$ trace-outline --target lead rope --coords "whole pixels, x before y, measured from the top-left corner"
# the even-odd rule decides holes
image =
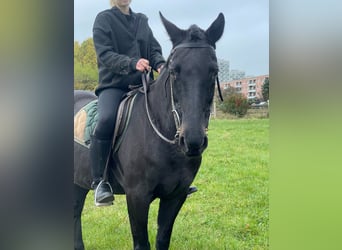
[[[145,71],[142,75],[142,79],[145,97],[145,105],[148,118],[151,125],[154,130],[159,137],[165,141],[171,144],[176,144],[176,143],[178,140],[179,130],[177,122],[176,123],[177,131],[175,137],[175,139],[171,140],[167,138],[160,132],[159,131],[153,122],[150,115],[148,103],[147,86],[147,75]],[[172,104],[173,102],[173,95],[172,97]],[[175,108],[173,107],[172,107],[173,110]],[[173,115],[174,113],[172,109]],[[178,115],[176,111],[177,117]],[[174,104],[172,105],[174,106]],[[179,119],[179,117],[177,118]],[[178,121],[179,124],[179,120]],[[176,122],[176,119],[175,120]]]

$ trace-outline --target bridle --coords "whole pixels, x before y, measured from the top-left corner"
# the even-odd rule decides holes
[[[148,118],[149,122],[156,133],[160,138],[167,142],[171,144],[177,144],[179,140],[180,128],[181,121],[175,105],[173,87],[175,79],[169,69],[168,75],[166,81],[170,78],[170,88],[171,108],[171,112],[172,112],[176,129],[176,132],[173,140],[169,139],[163,135],[155,125],[151,117],[149,109],[148,98],[148,84],[149,76],[148,78],[150,72],[144,72],[142,75],[142,80],[145,97],[145,105]],[[171,50],[169,62],[172,62],[173,55],[178,48],[210,48],[215,49],[211,45],[202,43],[197,43],[190,42],[186,43],[183,43],[176,46]],[[221,91],[218,77],[216,77],[217,87],[220,99],[223,101],[222,95]]]

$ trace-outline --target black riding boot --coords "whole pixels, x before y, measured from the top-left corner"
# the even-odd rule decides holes
[[[111,140],[100,140],[93,136],[91,137],[90,152],[92,171],[93,181],[91,186],[95,191],[95,206],[108,206],[113,204],[114,197],[113,194],[112,189],[109,183],[103,180],[103,174],[107,161],[110,151],[111,144]]]

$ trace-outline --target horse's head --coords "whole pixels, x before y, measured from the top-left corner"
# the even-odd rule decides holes
[[[187,156],[199,156],[206,149],[208,141],[206,130],[207,130],[210,113],[210,109],[213,101],[215,86],[215,81],[218,71],[217,59],[215,53],[215,43],[222,36],[225,22],[222,12],[206,31],[193,24],[188,30],[180,29],[172,23],[164,18],[160,12],[162,21],[173,44],[173,48],[168,60],[165,68],[169,71],[172,98],[174,103],[174,112],[179,118],[179,142],[182,149]]]

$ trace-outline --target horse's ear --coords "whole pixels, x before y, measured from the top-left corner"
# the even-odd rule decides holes
[[[223,14],[221,12],[216,19],[205,32],[212,46],[213,45],[215,48],[215,43],[220,39],[223,33],[225,24],[225,19]]]
[[[160,17],[165,28],[172,42],[173,46],[175,46],[183,40],[185,35],[185,31],[179,28],[175,25],[169,21],[159,12]]]

